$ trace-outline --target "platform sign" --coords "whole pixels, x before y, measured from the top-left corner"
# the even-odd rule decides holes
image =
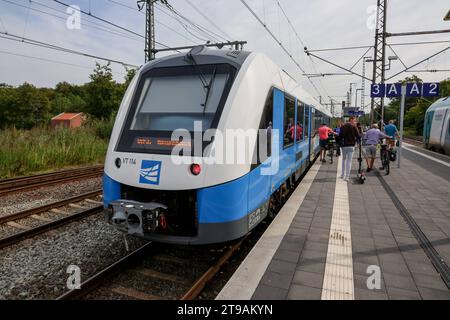
[[[397,97],[401,96],[401,83],[395,83],[391,84],[386,84],[386,97]]]
[[[422,96],[439,96],[439,83],[424,83],[423,86],[422,92]]]
[[[371,84],[371,97],[378,97],[380,98],[385,96],[385,85],[383,84]]]
[[[405,93],[406,97],[424,97],[439,96],[439,83],[406,83],[406,91]],[[401,96],[401,90],[402,84],[398,83],[391,84],[371,84],[371,98],[378,97],[389,97],[389,98]]]
[[[409,97],[420,97],[422,93],[422,84],[420,83],[407,83],[406,86],[406,96]]]

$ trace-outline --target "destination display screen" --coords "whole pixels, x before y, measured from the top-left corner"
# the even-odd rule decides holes
[[[153,137],[143,136],[136,136],[132,144],[132,149],[149,150],[172,150],[176,146],[188,148],[192,148],[191,141],[179,141],[173,140],[166,138]]]

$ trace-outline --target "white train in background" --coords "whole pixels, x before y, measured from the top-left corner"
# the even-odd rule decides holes
[[[424,145],[428,149],[444,153],[450,156],[450,97],[445,97],[438,100],[429,107],[426,113],[425,118],[423,136]]]

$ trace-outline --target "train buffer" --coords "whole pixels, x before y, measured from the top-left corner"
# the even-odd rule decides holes
[[[339,178],[341,159],[333,164],[316,161],[267,230],[218,295],[216,299],[290,299],[301,300],[340,299],[344,300],[401,299],[450,299],[450,158],[406,144],[402,154],[402,165],[400,169],[393,164],[389,175],[376,169],[368,174],[365,184],[358,184],[356,179],[347,183]],[[355,152],[351,175],[356,178],[357,156]]]

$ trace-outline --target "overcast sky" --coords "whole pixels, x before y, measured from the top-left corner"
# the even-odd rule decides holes
[[[114,28],[85,15],[81,15],[81,29],[70,30],[66,24],[66,8],[51,0],[0,0],[0,31],[88,53],[141,66],[144,60],[144,42],[142,38]],[[375,0],[279,0],[304,44],[310,49],[373,45],[374,39],[374,30],[370,28]],[[239,0],[169,0],[170,4],[185,16],[208,29],[230,40],[247,40],[246,50],[263,52],[298,80],[314,96],[319,96],[307,79]],[[95,63],[95,59],[50,50],[0,38],[0,82],[16,85],[28,82],[38,86],[53,87],[57,82],[86,83]],[[443,21],[444,16],[450,8],[449,0],[388,0],[387,32],[399,32],[442,29],[450,29],[450,21]],[[306,72],[313,73],[344,72],[314,58],[310,59],[303,53],[302,46],[285,19],[275,0],[245,0],[283,43]],[[77,5],[82,9],[141,34],[145,31],[145,16],[139,12],[114,3],[119,2],[136,9],[136,0],[60,0],[68,4]],[[156,40],[170,46],[178,46],[202,43],[203,36],[188,33],[170,14],[156,6]],[[312,79],[323,97],[332,96],[338,101],[343,100],[351,82],[356,82],[359,89],[362,80],[355,76],[330,76]],[[450,45],[450,43],[392,47],[404,63],[409,66]],[[363,55],[366,49],[321,52],[317,54],[336,63],[349,68]],[[450,50],[417,66],[412,70],[450,69]],[[450,40],[450,34],[388,38],[389,43]],[[438,81],[450,77],[450,72],[435,73],[415,73],[426,81]],[[122,81],[124,74],[124,66],[113,64],[116,80]],[[401,61],[392,61],[392,67],[387,75],[396,73],[404,68]],[[414,73],[403,73],[389,82],[396,81]],[[363,65],[360,61],[353,70],[360,73]],[[371,79],[371,65],[367,63],[367,76]],[[201,11],[210,21],[198,13],[189,2]],[[394,56],[393,52],[388,49],[387,56]],[[44,60],[31,59],[30,56]],[[371,50],[366,56],[372,56]],[[50,62],[45,59],[61,62]]]

